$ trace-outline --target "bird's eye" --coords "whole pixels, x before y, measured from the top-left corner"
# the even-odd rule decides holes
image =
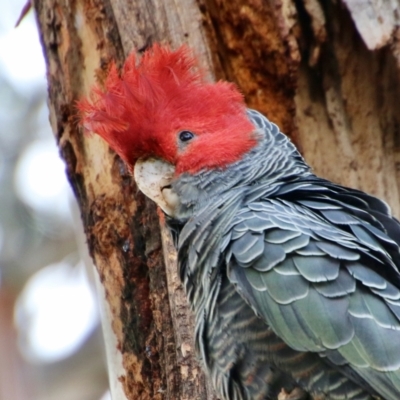
[[[180,141],[185,142],[190,141],[194,136],[195,135],[191,132],[186,130],[179,132],[179,137]]]

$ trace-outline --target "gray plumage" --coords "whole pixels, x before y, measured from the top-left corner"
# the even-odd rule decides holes
[[[202,171],[196,175],[182,174],[172,185],[181,202],[177,218],[170,221],[171,229],[176,230],[180,274],[196,318],[196,340],[199,353],[222,399],[237,400],[275,399],[282,387],[290,390],[297,386],[312,396],[335,400],[370,400],[374,398],[396,400],[400,399],[400,226],[385,203],[362,192],[334,184],[314,176],[291,142],[274,125],[256,111],[248,111],[249,117],[258,129],[259,144],[240,161],[225,169]]]

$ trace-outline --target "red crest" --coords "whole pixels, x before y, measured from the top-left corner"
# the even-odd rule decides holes
[[[176,173],[189,172],[196,172],[204,168],[214,168],[223,167],[239,159],[258,143],[254,134],[254,127],[247,117],[243,98],[234,84],[220,81],[216,83],[207,82],[189,48],[185,46],[173,51],[168,47],[155,44],[151,49],[147,50],[139,60],[134,52],[127,59],[120,74],[114,63],[111,67],[103,90],[98,86],[93,88],[89,98],[79,102],[78,107],[81,113],[82,124],[89,130],[98,134],[132,167],[138,158],[147,157],[158,157],[176,165]],[[182,150],[178,144],[178,134],[185,129],[195,133],[195,139]]]

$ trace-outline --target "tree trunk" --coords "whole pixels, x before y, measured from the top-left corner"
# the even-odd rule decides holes
[[[114,59],[120,67],[131,50],[141,52],[154,42],[170,43],[173,48],[187,41],[212,77],[236,82],[246,97],[247,104],[265,114],[293,139],[317,174],[340,183],[363,189],[387,200],[399,217],[398,167],[400,114],[398,110],[400,50],[399,7],[395,11],[389,1],[365,0],[352,1],[284,0],[74,0],[33,0],[48,70],[50,120],[79,205],[90,251],[97,269],[104,302],[105,333],[109,358],[113,399],[214,399],[196,359],[193,342],[193,322],[176,270],[176,255],[161,214],[152,203],[139,193],[131,176],[122,162],[98,136],[83,136],[77,124],[75,101],[86,94],[95,82],[104,82],[109,62]]]

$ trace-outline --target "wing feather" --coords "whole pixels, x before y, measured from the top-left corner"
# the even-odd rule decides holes
[[[369,205],[368,198],[359,198],[350,194],[345,196],[350,208],[344,209],[339,201],[332,205],[323,198],[298,201],[295,206],[289,202],[276,199],[266,199],[248,205],[248,218],[242,219],[233,227],[232,244],[227,257],[228,275],[240,294],[282,339],[295,350],[315,352],[333,363],[348,369],[347,374],[361,377],[387,399],[394,400],[400,391],[400,291],[394,274],[399,274],[392,257],[394,249],[400,250],[396,243],[385,230],[380,229],[381,222],[370,219],[374,224],[359,219],[363,212],[350,214],[349,209]],[[385,212],[386,206],[379,203],[380,212]],[[286,188],[286,195],[295,186]]]

